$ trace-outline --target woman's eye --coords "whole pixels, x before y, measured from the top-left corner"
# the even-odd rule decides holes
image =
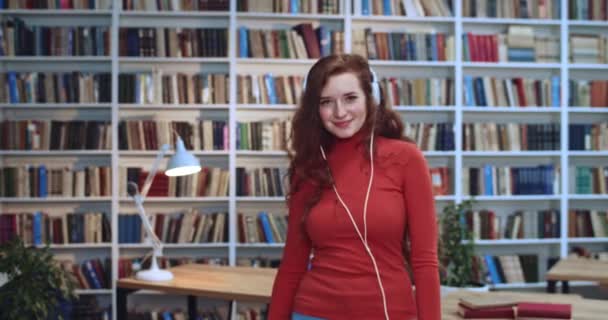
[[[346,98],[348,102],[352,102],[356,100],[358,98],[355,96],[349,96]]]
[[[320,102],[320,106],[327,106],[331,103],[330,102],[329,100],[325,100]]]

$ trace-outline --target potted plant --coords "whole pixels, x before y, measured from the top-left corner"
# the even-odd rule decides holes
[[[53,254],[50,253],[48,245],[42,248],[27,247],[18,236],[12,240],[0,245],[0,274],[4,273],[7,282],[0,286],[0,319],[63,319],[67,314],[65,309],[69,307],[69,302],[75,299],[74,287],[75,283],[67,271],[63,270],[53,258]]]
[[[488,286],[480,284],[476,281],[474,261],[475,255],[475,243],[472,231],[467,228],[464,222],[466,212],[472,210],[473,200],[467,200],[457,204],[450,204],[444,207],[439,222],[439,244],[438,251],[440,266],[440,279],[442,287],[442,294],[462,288],[485,291],[488,291]]]

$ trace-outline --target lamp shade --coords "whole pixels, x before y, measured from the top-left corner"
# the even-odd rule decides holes
[[[165,171],[165,175],[170,176],[180,176],[192,174],[199,172],[201,168],[199,160],[186,150],[183,140],[178,136],[176,142],[176,148],[175,153],[170,159],[168,163],[167,167]]]

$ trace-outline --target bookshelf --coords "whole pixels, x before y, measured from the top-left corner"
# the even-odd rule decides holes
[[[72,120],[103,120],[111,123],[111,148],[107,150],[0,150],[0,165],[11,166],[24,161],[33,164],[61,163],[105,165],[112,167],[110,197],[0,198],[0,212],[45,210],[59,212],[92,210],[110,213],[112,230],[118,230],[118,213],[133,211],[133,202],[119,193],[120,177],[119,168],[125,166],[149,167],[157,153],[152,150],[120,150],[119,145],[119,123],[132,120],[158,120],[189,121],[193,119],[219,120],[228,122],[229,149],[221,150],[195,150],[194,154],[202,160],[204,166],[220,167],[230,172],[228,195],[208,197],[151,197],[145,200],[148,213],[194,208],[228,212],[226,243],[190,243],[168,244],[164,252],[169,256],[220,257],[233,266],[242,257],[281,257],[282,243],[239,243],[237,214],[243,210],[252,215],[263,210],[285,214],[284,197],[237,196],[236,167],[287,167],[286,151],[237,150],[237,123],[285,118],[295,111],[295,104],[238,103],[237,75],[304,75],[316,59],[270,58],[246,58],[239,55],[238,28],[263,29],[288,29],[303,22],[319,22],[343,33],[342,46],[345,52],[353,52],[354,31],[371,27],[373,31],[404,32],[411,30],[432,30],[453,36],[454,56],[443,61],[406,61],[370,60],[380,79],[395,77],[401,79],[433,78],[453,80],[453,102],[445,105],[393,105],[408,123],[449,123],[453,125],[454,150],[424,150],[431,167],[452,167],[452,194],[436,196],[438,213],[445,204],[471,198],[463,192],[461,168],[491,164],[499,166],[517,165],[526,166],[550,163],[561,168],[559,193],[549,195],[479,195],[477,207],[509,212],[530,207],[537,209],[551,208],[561,211],[560,237],[549,239],[516,239],[482,240],[477,243],[480,253],[503,254],[538,254],[541,279],[549,256],[566,256],[573,245],[580,245],[601,251],[608,251],[608,238],[568,238],[568,215],[570,209],[604,210],[608,205],[608,194],[574,194],[573,166],[603,166],[608,158],[608,150],[568,150],[569,124],[608,123],[608,104],[603,108],[571,105],[571,81],[608,80],[605,74],[608,63],[570,63],[570,33],[608,36],[607,21],[569,20],[569,0],[553,0],[561,4],[562,16],[553,19],[483,18],[463,16],[461,5],[465,0],[454,0],[454,17],[417,17],[362,14],[361,1],[337,0],[340,14],[248,12],[237,11],[237,0],[230,0],[230,11],[122,11],[120,0],[114,0],[110,10],[0,10],[0,19],[20,18],[30,25],[63,26],[76,25],[109,27],[110,54],[106,56],[26,56],[0,57],[1,72],[70,72],[107,73],[111,75],[111,101],[107,103],[0,103],[0,120],[49,119]],[[226,28],[228,36],[226,57],[157,57],[123,56],[119,54],[119,29],[124,28]],[[161,70],[163,75],[179,74],[226,74],[226,103],[180,103],[157,101],[150,103],[122,103],[119,97],[119,76],[128,73],[152,74]],[[462,33],[470,32],[493,34],[506,33],[511,25],[525,26],[541,33],[559,35],[559,60],[555,62],[465,62]],[[479,77],[547,79],[557,75],[561,92],[559,107],[544,106],[524,107],[474,107],[465,105],[465,76]],[[463,147],[463,123],[500,121],[507,123],[559,123],[559,148],[547,151],[465,151]],[[143,255],[150,249],[146,244],[119,244],[117,232],[113,232],[111,243],[55,245],[51,248],[60,254],[72,254],[79,261],[98,255],[111,259],[112,280],[118,279],[119,257]],[[98,296],[107,305],[116,299],[114,290],[80,290],[84,294]],[[497,284],[495,288],[542,288],[545,284],[541,283]]]

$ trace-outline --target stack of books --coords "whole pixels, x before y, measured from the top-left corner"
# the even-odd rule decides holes
[[[516,319],[520,320],[525,319],[542,319],[546,320],[561,319],[572,319],[572,305],[559,303],[544,303],[520,301],[514,298],[506,299],[503,297],[499,298],[490,296],[485,297],[481,296],[465,297],[459,299],[458,306],[458,314],[465,319]]]

